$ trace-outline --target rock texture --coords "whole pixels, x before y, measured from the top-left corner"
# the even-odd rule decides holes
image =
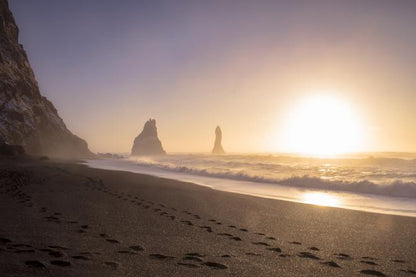
[[[32,154],[66,157],[89,157],[93,155],[89,150],[86,142],[70,132],[63,121],[59,116],[53,104],[40,94],[39,88],[25,52],[22,45],[18,41],[18,28],[9,9],[7,0],[0,0],[0,136],[7,144],[23,146],[27,153]]]
[[[19,145],[10,145],[6,143],[0,137],[0,155],[13,156],[21,155],[25,154],[23,147]]]
[[[166,154],[158,137],[157,132],[156,124],[156,120],[150,118],[145,124],[143,129],[141,133],[135,138],[131,153],[131,155],[135,156],[148,155],[162,155]]]
[[[212,151],[213,154],[223,154],[225,153],[223,148],[222,145],[222,132],[219,126],[217,126],[215,130],[215,136],[216,134],[215,140],[214,147]]]

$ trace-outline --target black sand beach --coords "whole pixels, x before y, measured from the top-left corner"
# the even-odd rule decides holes
[[[300,204],[217,191],[187,183],[130,173],[92,169],[75,162],[55,161],[42,161],[32,158],[1,159],[0,173],[0,276],[182,276],[193,275],[282,276],[416,276],[416,218],[378,214]]]

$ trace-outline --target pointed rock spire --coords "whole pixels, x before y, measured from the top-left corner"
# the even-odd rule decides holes
[[[156,121],[155,119],[149,119],[145,124],[143,129],[141,133],[135,138],[131,153],[132,156],[161,155],[166,154],[159,139],[157,134]]]
[[[221,143],[222,139],[222,132],[220,127],[218,125],[215,130],[215,140],[214,147],[212,151],[213,154],[223,154],[225,153]]]

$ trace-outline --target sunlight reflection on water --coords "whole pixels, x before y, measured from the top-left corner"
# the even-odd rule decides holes
[[[307,192],[309,193],[304,193],[302,196],[302,202],[321,206],[340,207],[341,205],[341,200],[337,197],[327,193],[317,192]]]
[[[377,195],[366,193],[358,193],[337,191],[331,192],[324,190],[313,189],[306,187],[302,188],[275,184],[210,177],[181,172],[176,172],[148,166],[142,166],[134,162],[127,160],[120,160],[108,159],[106,160],[89,160],[85,162],[89,167],[115,170],[119,170],[145,174],[188,182],[218,190],[269,198],[317,205],[380,213],[402,215],[416,217],[416,197],[390,197],[387,195]]]

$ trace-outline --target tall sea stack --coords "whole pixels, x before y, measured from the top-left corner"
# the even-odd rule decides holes
[[[162,155],[166,154],[159,139],[157,134],[156,121],[155,119],[149,119],[145,124],[143,129],[141,133],[135,138],[131,153],[132,156],[141,156],[158,155]]]
[[[32,154],[75,158],[92,157],[93,155],[89,150],[86,142],[70,132],[63,121],[59,116],[56,109],[52,103],[40,94],[39,88],[25,51],[22,46],[18,41],[18,35],[19,31],[12,14],[9,9],[7,0],[0,0],[0,140],[4,141],[7,145],[21,145],[27,153]]]
[[[214,147],[212,151],[213,154],[223,154],[225,153],[221,143],[222,139],[222,132],[219,126],[217,126],[215,130],[215,140]]]

